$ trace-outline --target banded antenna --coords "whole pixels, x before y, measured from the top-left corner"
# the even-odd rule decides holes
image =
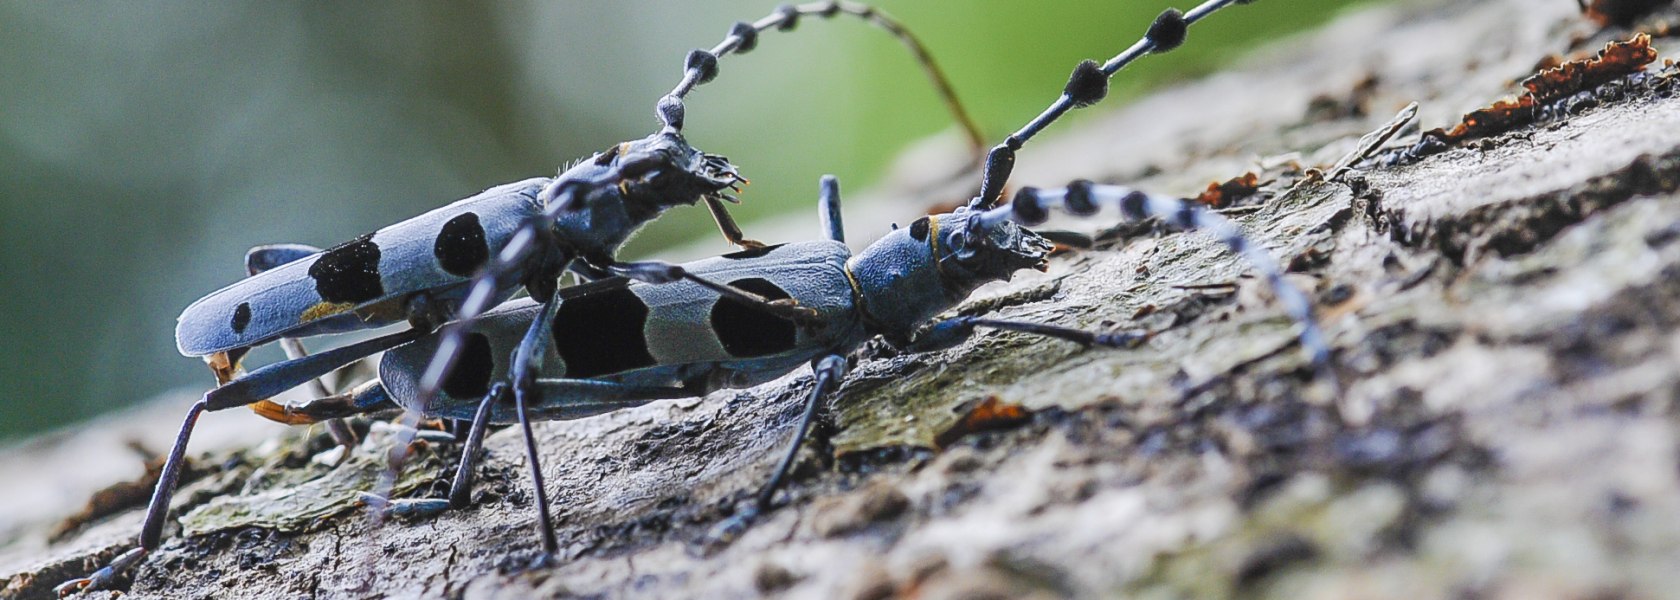
[[[793,5],[785,4],[778,7],[769,15],[754,22],[736,22],[723,41],[709,50],[697,49],[690,52],[685,61],[683,79],[658,102],[656,113],[666,130],[680,132],[684,124],[685,109],[683,101],[693,89],[712,80],[717,75],[719,58],[731,54],[743,54],[756,48],[759,33],[770,30],[791,31],[797,26],[801,17],[810,16],[831,18],[839,14],[855,16],[891,34],[901,42],[917,62],[962,130],[975,154],[979,154],[985,143],[982,134],[958,98],[944,73],[918,38],[899,22],[873,6],[841,0]]]
[[[980,195],[971,202],[970,209],[986,210],[995,205],[1012,171],[1015,161],[1015,152],[1034,136],[1072,109],[1081,108],[1100,102],[1107,95],[1109,79],[1124,67],[1145,55],[1170,51],[1180,46],[1186,38],[1189,26],[1217,11],[1233,4],[1248,4],[1254,0],[1208,0],[1186,13],[1170,8],[1160,14],[1139,41],[1101,65],[1092,60],[1083,61],[1074,69],[1060,97],[1039,115],[988,152],[985,163]]]

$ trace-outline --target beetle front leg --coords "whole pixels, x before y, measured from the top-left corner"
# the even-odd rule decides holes
[[[1085,346],[1134,347],[1148,339],[1149,335],[1145,333],[1124,332],[1118,333],[1099,333],[1052,325],[1022,321],[992,319],[964,316],[942,320],[928,326],[918,333],[912,341],[901,348],[907,352],[917,353],[949,349],[969,339],[978,327],[1016,331],[1071,341]]]
[[[705,200],[707,206],[724,237],[731,244],[746,249],[753,249],[766,247],[765,243],[745,238],[743,231],[728,212],[721,199],[709,195]]]

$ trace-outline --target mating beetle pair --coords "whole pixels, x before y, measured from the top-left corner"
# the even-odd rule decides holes
[[[643,139],[615,145],[549,179],[542,178],[501,186],[325,251],[298,245],[258,247],[246,257],[250,277],[193,303],[180,317],[176,341],[183,354],[206,358],[221,385],[189,409],[150,502],[138,545],[92,575],[58,586],[61,593],[105,585],[157,547],[192,430],[201,412],[251,404],[317,378],[361,358],[427,336],[443,323],[455,321],[438,334],[440,351],[430,361],[419,397],[433,396],[455,364],[474,318],[524,287],[539,301],[551,302],[561,273],[569,269],[589,278],[623,276],[656,282],[688,280],[772,315],[795,318],[811,311],[693,276],[666,262],[617,262],[616,250],[634,231],[669,208],[705,201],[728,241],[747,248],[762,246],[745,238],[723,207],[728,192],[743,180],[725,158],[697,151],[682,138],[685,95],[717,75],[719,57],[754,49],[760,31],[793,29],[802,17],[853,15],[890,32],[911,50],[974,141],[979,137],[921,43],[896,22],[861,3],[831,1],[783,7],[754,23],[737,23],[718,47],[689,54],[681,82],[656,105],[662,129]],[[306,357],[295,338],[373,328],[408,321],[410,329]],[[253,346],[281,340],[291,359],[239,375],[239,362]],[[328,421],[340,444],[354,443],[354,436],[340,422]]]
[[[979,198],[955,212],[923,218],[852,255],[843,243],[837,181],[825,180],[820,204],[829,240],[764,247],[745,241],[718,203],[739,178],[726,160],[694,150],[681,137],[683,95],[715,74],[717,55],[749,49],[757,32],[807,14],[876,14],[842,2],[787,8],[756,24],[738,24],[718,50],[691,53],[682,83],[658,104],[664,129],[649,138],[617,146],[554,178],[509,184],[320,254],[296,248],[262,250],[251,261],[264,272],[190,306],[177,333],[183,353],[215,356],[226,382],[191,408],[153,498],[139,546],[90,578],[67,583],[64,590],[105,583],[156,547],[190,430],[201,411],[251,404],[269,417],[308,422],[400,405],[411,412],[473,421],[450,500],[405,501],[409,506],[431,511],[467,502],[476,449],[490,421],[522,424],[534,479],[545,551],[556,549],[529,420],[575,418],[662,399],[766,381],[810,362],[817,379],[791,450],[742,522],[769,506],[823,398],[845,374],[845,355],[877,335],[914,352],[952,347],[981,327],[1009,329],[1097,345],[1127,345],[1138,336],[1097,334],[1042,324],[964,317],[933,321],[984,283],[1006,279],[1018,269],[1042,267],[1052,246],[1016,223],[1037,224],[1055,205],[1084,216],[1111,202],[1128,218],[1162,217],[1182,228],[1208,228],[1262,271],[1302,325],[1302,342],[1319,362],[1326,354],[1305,297],[1283,282],[1274,260],[1246,242],[1234,225],[1196,206],[1119,187],[1079,183],[1057,191],[1021,190],[1012,207],[996,208],[1017,149],[1067,111],[1102,99],[1109,77],[1137,57],[1179,46],[1189,25],[1236,0],[1210,0],[1188,13],[1164,12],[1142,41],[1103,65],[1081,63],[1057,103],[989,153]],[[749,250],[685,265],[617,262],[611,255],[630,232],[669,206],[707,201],[728,237]],[[407,320],[411,330],[268,366],[233,379],[239,355],[256,343]],[[288,409],[266,398],[383,349],[380,378],[346,394]],[[566,268],[602,280],[558,291],[554,283]],[[486,314],[487,308],[508,298],[521,283],[534,297]]]

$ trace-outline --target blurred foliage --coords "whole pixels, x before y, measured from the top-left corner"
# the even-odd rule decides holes
[[[40,431],[184,386],[209,385],[208,372],[172,346],[173,318],[186,303],[242,275],[241,256],[251,245],[289,241],[327,246],[500,183],[552,173],[568,161],[653,130],[653,102],[676,82],[687,50],[717,43],[732,22],[766,15],[773,2],[420,3],[106,2],[0,4],[0,285],[5,289],[0,348],[0,437]],[[754,182],[738,212],[743,220],[787,210],[810,210],[818,175],[834,172],[853,190],[867,186],[909,142],[951,129],[951,122],[909,56],[889,36],[852,20],[807,21],[794,33],[767,33],[751,55],[725,58],[720,78],[696,92],[690,104],[688,138],[701,148],[731,157]],[[1166,2],[1135,0],[1052,2],[975,0],[958,4],[897,0],[878,3],[923,38],[992,140],[1024,122],[1056,96],[1071,66],[1084,57],[1105,58],[1131,43]],[[1240,7],[1197,26],[1183,50],[1144,61],[1115,80],[1115,99],[1164,81],[1205,73],[1263,41],[1327,20],[1350,3],[1346,0],[1297,0]],[[714,233],[702,210],[682,210],[648,230],[632,252]],[[279,356],[271,348],[252,357],[258,364]]]

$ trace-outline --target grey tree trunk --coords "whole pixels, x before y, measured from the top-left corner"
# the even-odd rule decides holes
[[[420,523],[373,524],[352,500],[378,473],[383,433],[335,469],[310,461],[323,436],[251,434],[248,415],[207,425],[203,475],[178,494],[179,528],[139,569],[128,592],[136,597],[736,597],[762,594],[795,597],[1663,597],[1680,590],[1680,332],[1680,107],[1662,65],[1621,93],[1577,96],[1563,117],[1514,128],[1396,166],[1363,169],[1348,183],[1303,182],[1302,166],[1329,165],[1405,103],[1420,101],[1423,128],[1450,127],[1464,114],[1506,96],[1550,54],[1594,50],[1631,32],[1586,21],[1567,0],[1422,1],[1358,12],[1210,78],[1150,95],[1118,111],[1072,119],[1023,151],[1015,184],[1053,186],[1081,177],[1192,196],[1208,183],[1255,171],[1266,184],[1229,213],[1295,271],[1294,281],[1312,291],[1334,347],[1340,394],[1308,369],[1288,321],[1243,264],[1205,237],[1068,219],[1057,226],[1098,235],[1098,248],[1057,258],[1050,271],[981,290],[961,311],[1091,328],[1151,330],[1155,337],[1137,350],[1103,350],[994,332],[949,351],[919,356],[865,350],[831,409],[827,443],[805,451],[785,503],[731,544],[712,548],[697,541],[764,481],[790,436],[811,376],[804,370],[772,384],[537,428],[563,550],[554,568],[526,569],[539,544],[516,431],[491,436],[474,507]],[[32,599],[126,550],[139,528],[139,510],[131,508],[46,543],[47,530],[98,488],[132,474],[120,442],[133,436],[158,449],[188,402],[173,398],[133,415],[11,449],[0,460],[8,484],[0,531],[0,596]],[[941,185],[904,181],[848,202],[855,239],[933,199],[959,198],[971,181]],[[423,449],[404,487],[437,493],[456,449]],[[968,432],[957,422],[987,399],[1031,413]],[[762,240],[809,237],[815,219],[792,228],[750,231]],[[45,487],[74,465],[91,481]],[[1644,24],[1676,17],[1670,5]],[[915,162],[904,173],[940,171]]]

